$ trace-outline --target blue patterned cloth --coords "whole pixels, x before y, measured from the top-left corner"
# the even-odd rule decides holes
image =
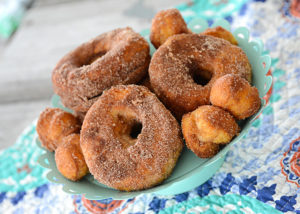
[[[273,75],[273,84],[272,89],[265,98],[268,104],[262,114],[256,121],[246,137],[240,142],[234,145],[226,157],[225,163],[213,177],[203,184],[191,191],[176,195],[165,197],[149,194],[141,195],[132,199],[116,201],[110,199],[95,201],[90,201],[81,196],[72,196],[63,192],[60,185],[48,183],[44,176],[45,170],[36,164],[36,160],[41,151],[35,146],[34,139],[36,135],[34,124],[24,131],[15,145],[8,149],[0,152],[0,213],[153,213],[300,213],[300,91],[300,19],[291,14],[291,1],[267,0],[248,1],[240,0],[233,1],[210,0],[206,1],[194,0],[189,3],[177,6],[187,22],[196,17],[206,18],[210,24],[217,17],[225,18],[231,23],[232,27],[245,26],[250,29],[252,38],[260,38],[265,45],[265,50],[272,58],[272,63],[269,75]]]

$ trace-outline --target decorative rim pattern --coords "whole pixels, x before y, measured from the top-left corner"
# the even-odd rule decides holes
[[[212,164],[219,162],[223,163],[224,157],[232,146],[243,138],[257,117],[262,111],[266,104],[265,100],[263,98],[269,90],[272,84],[272,76],[267,76],[271,63],[271,57],[268,55],[263,55],[263,43],[259,40],[255,40],[249,41],[249,32],[247,28],[243,27],[240,27],[233,31],[233,33],[238,42],[240,47],[246,52],[253,70],[255,71],[256,75],[253,75],[253,83],[258,89],[262,104],[260,110],[254,115],[241,123],[242,129],[241,133],[229,144],[225,147],[216,155],[212,158],[206,159],[201,166],[200,164],[197,168],[169,181],[153,188],[141,191],[131,192],[122,192],[106,187],[106,192],[92,193],[90,191],[93,185],[89,185],[80,181],[78,182],[73,182],[66,179],[57,171],[55,163],[52,162],[47,158],[54,154],[47,151],[39,157],[37,162],[43,167],[51,170],[47,174],[47,179],[52,182],[56,183],[63,184],[63,189],[66,193],[75,194],[85,194],[85,198],[95,200],[110,198],[117,199],[128,199],[144,193],[151,193],[162,194],[163,190],[169,189],[169,194],[172,194],[172,187],[175,183],[187,180],[195,175],[201,176],[201,171]],[[208,28],[208,22],[200,18],[190,20],[188,26],[194,33],[199,33]],[[221,26],[230,31],[230,25],[225,19],[215,20],[212,27]],[[155,50],[149,41],[149,29],[140,32],[149,43],[151,47],[151,55]],[[105,186],[94,180],[92,176],[86,176],[89,182],[103,187]],[[60,105],[57,98],[55,95],[52,101],[56,107]],[[180,189],[181,192],[189,191],[183,186]],[[40,143],[37,138],[36,142],[40,148]],[[195,187],[201,184],[199,182]]]

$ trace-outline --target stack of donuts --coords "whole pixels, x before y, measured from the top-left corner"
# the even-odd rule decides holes
[[[97,181],[113,188],[124,191],[134,191],[150,188],[162,182],[171,174],[184,146],[184,142],[199,158],[209,158],[217,154],[222,146],[230,142],[240,131],[237,121],[249,117],[258,111],[261,103],[257,89],[251,85],[251,66],[246,55],[230,32],[220,27],[210,28],[198,35],[190,31],[178,10],[171,9],[158,12],[152,22],[150,40],[157,50],[151,58],[149,51],[149,45],[143,37],[128,27],[105,33],[81,45],[63,57],[57,64],[52,73],[53,91],[59,95],[64,106],[72,110],[72,114],[57,108],[48,108],[41,113],[37,125],[37,130],[42,146],[54,153],[57,167],[61,174],[70,180],[77,181],[88,173],[92,174]]]

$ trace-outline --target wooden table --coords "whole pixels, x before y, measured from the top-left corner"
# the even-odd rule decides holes
[[[34,3],[33,7],[29,10],[24,18],[20,27],[13,37],[5,44],[1,43],[0,48],[0,71],[2,76],[0,79],[0,112],[1,116],[0,129],[0,149],[12,145],[22,130],[38,117],[39,114],[45,107],[50,105],[50,98],[53,93],[50,79],[52,70],[59,59],[66,53],[74,48],[81,43],[86,41],[101,33],[120,27],[130,26],[137,31],[150,27],[152,18],[158,10],[169,8],[185,2],[181,0],[152,1],[150,0],[134,0],[124,1],[120,0],[92,1],[66,0],[62,1],[58,0],[39,0]]]

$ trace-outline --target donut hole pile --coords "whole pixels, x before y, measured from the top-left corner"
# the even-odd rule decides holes
[[[190,148],[198,157],[203,158],[208,158],[214,156],[220,150],[221,146],[226,144],[239,132],[239,127],[234,118],[230,113],[218,107],[210,105],[204,105],[199,107],[194,111],[190,113],[184,115],[182,119],[182,131],[188,148]]]
[[[178,10],[171,9],[157,13],[152,22],[150,40],[157,49],[151,58],[149,52],[149,45],[143,37],[129,28],[117,29],[103,34],[79,46],[61,59],[52,72],[52,79],[54,90],[61,98],[63,104],[74,111],[75,116],[60,109],[47,109],[41,113],[37,126],[37,131],[42,144],[47,150],[55,152],[55,159],[59,172],[67,178],[74,181],[79,180],[89,172],[101,183],[118,190],[133,191],[150,188],[161,183],[171,174],[181,153],[184,143],[200,158],[210,158],[216,154],[238,134],[240,130],[237,121],[245,119],[256,113],[260,107],[260,101],[258,90],[250,84],[252,79],[251,66],[247,57],[231,33],[221,27],[211,28],[199,34],[191,33]]]
[[[55,151],[55,159],[57,167],[60,173],[67,178],[74,181],[80,180],[83,177],[88,173],[88,168],[85,162],[80,145],[80,133],[81,125],[80,120],[70,113],[64,111],[58,108],[46,108],[40,115],[37,124],[36,128],[38,135],[43,147],[50,151]]]

